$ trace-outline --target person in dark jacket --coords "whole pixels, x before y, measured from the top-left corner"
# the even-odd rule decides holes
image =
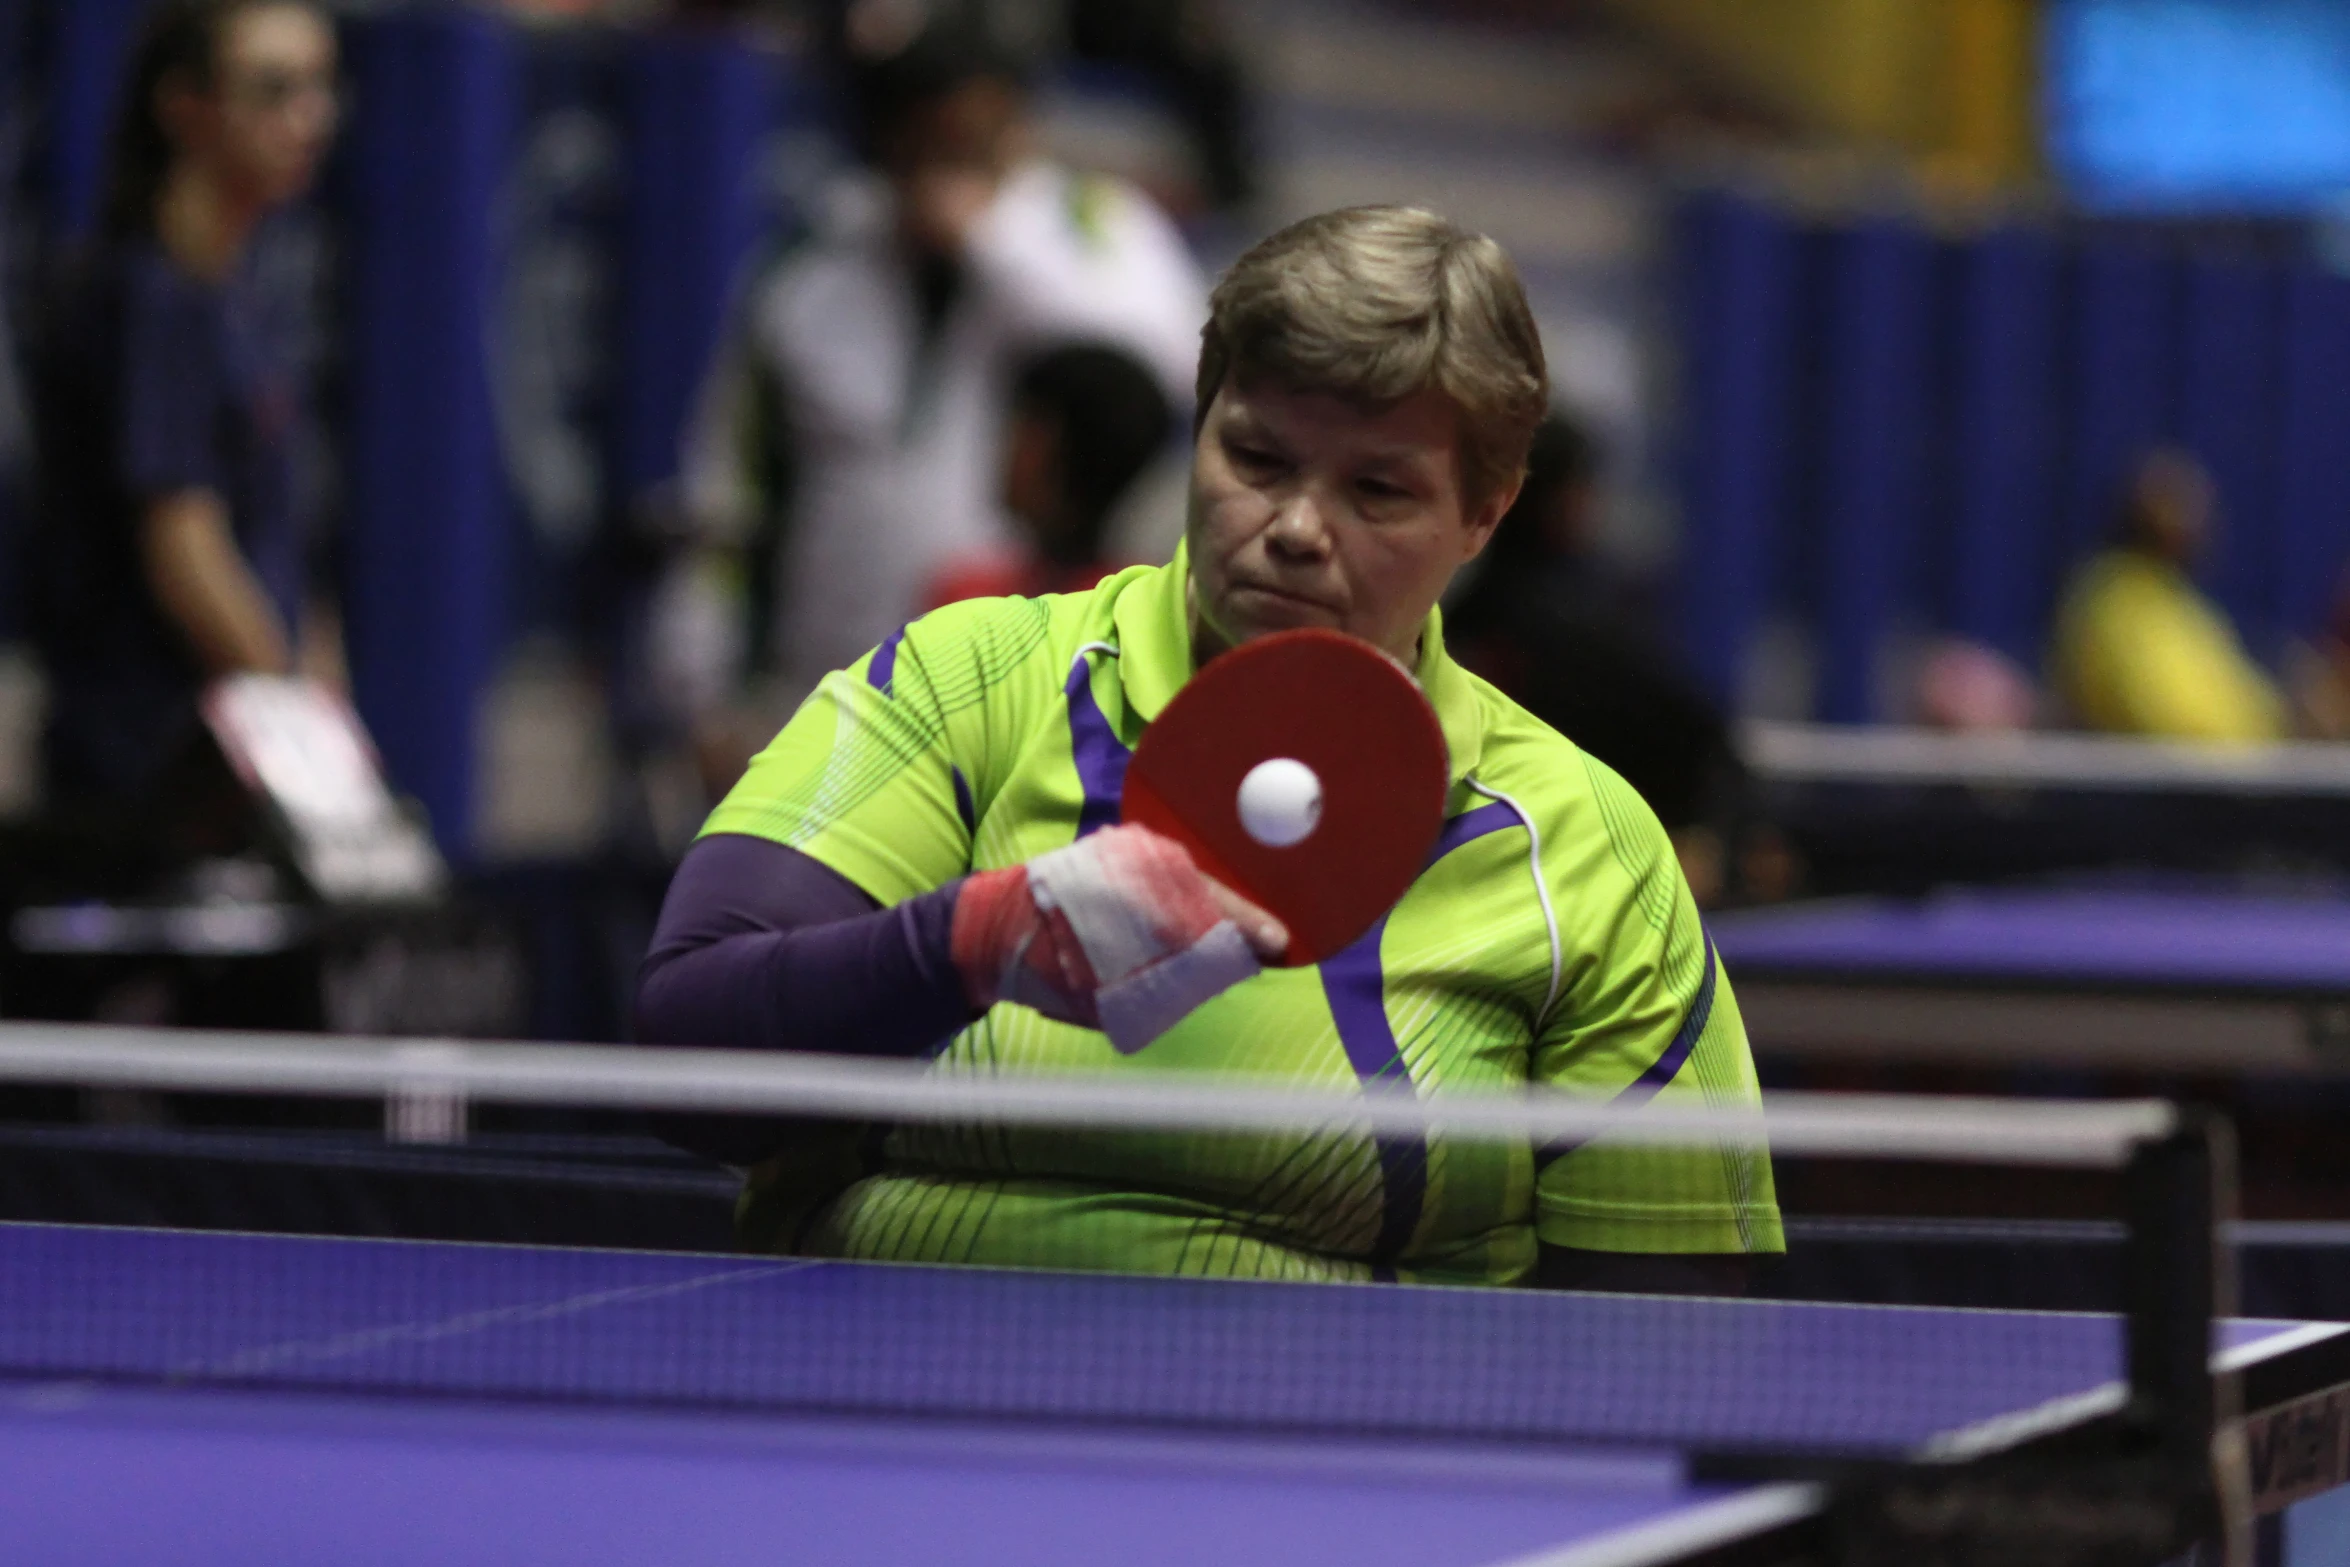
[[[1473,579],[1446,611],[1446,635],[1461,661],[1623,776],[1666,826],[1701,905],[1713,902],[1725,888],[1724,828],[1743,775],[1727,720],[1668,646],[1656,623],[1646,586],[1612,559],[1597,541],[1600,449],[1580,423],[1555,411],[1536,433],[1525,483]]]
[[[295,478],[296,441],[310,403],[297,356],[302,299],[281,273],[254,266],[262,225],[308,189],[337,122],[335,35],[322,11],[305,0],[168,0],[151,15],[122,97],[101,232],[62,266],[34,353],[33,404],[40,484],[30,569],[33,631],[52,686],[44,756],[51,801],[71,806],[141,808],[155,799],[199,736],[198,696],[208,681],[231,674],[291,670],[302,633],[307,538]]]

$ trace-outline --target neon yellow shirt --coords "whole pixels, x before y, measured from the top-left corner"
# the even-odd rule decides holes
[[[936,1071],[1211,1072],[1322,1086],[1406,1080],[1422,1094],[1544,1083],[1591,1094],[1749,1106],[1759,1092],[1741,1020],[1662,828],[1627,784],[1448,658],[1432,613],[1416,675],[1438,713],[1452,759],[1448,822],[1429,865],[1391,914],[1351,949],[1315,967],[1267,971],[1209,1002],[1134,1058],[1120,1057],[1101,1034],[1002,1004],[943,1047]],[[1508,1283],[1527,1275],[1542,1242],[1608,1252],[1735,1253],[1783,1249],[1769,1160],[1759,1147],[1656,1149],[1591,1145],[1555,1154],[1489,1143],[1380,1144],[1366,1136],[1207,1136],[898,1128],[789,1243],[806,1252],[864,1258],[1286,1278]],[[1125,570],[1084,595],[973,601],[940,609],[822,683],[704,829],[761,836],[812,855],[888,906],[969,872],[1018,864],[1116,819],[1125,762],[1141,731],[1192,671],[1183,555],[1171,566]]]
[[[2055,658],[2059,689],[2082,723],[2097,730],[2162,738],[2260,743],[2284,738],[2287,725],[2284,703],[2268,677],[2252,662],[2228,621],[2177,566],[2138,551],[2115,549],[2094,558],[2077,577],[2060,611]]]

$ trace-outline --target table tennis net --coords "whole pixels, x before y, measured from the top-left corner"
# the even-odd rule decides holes
[[[2020,1441],[2019,1409],[2054,1427],[2129,1417],[2201,1377],[2215,1297],[2208,1168],[2149,1179],[2150,1150],[2176,1149],[2182,1121],[2169,1107],[1782,1095],[1757,1116],[1659,1100],[1638,1108],[1549,1095],[1300,1090],[1191,1078],[951,1077],[910,1064],[584,1047],[504,1046],[0,1026],[0,1379],[670,1407],[769,1414],[1029,1421],[1503,1443],[1635,1443],[1734,1455],[1889,1458]],[[1416,1179],[1429,1202],[1450,1149],[1518,1149],[1518,1172],[1587,1147],[1769,1151],[1791,1216],[1903,1188],[1942,1207],[2122,1218],[2131,1241],[2113,1254],[2118,1315],[1871,1311],[1830,1304],[1551,1293],[1531,1288],[1298,1288],[1300,1279],[1449,1276],[1409,1247],[1379,1252],[1389,1187]],[[1191,1149],[1353,1149],[1368,1222],[1318,1259],[1294,1207],[1252,1216],[1284,1245],[1148,1254],[1206,1278],[944,1266],[866,1266],[746,1249],[724,1227],[737,1176],[661,1140],[714,1130],[808,1141],[850,1127],[859,1157],[887,1159],[890,1137],[1104,1160],[1130,1137]],[[1072,1177],[1032,1163],[990,1178],[1102,1195],[1098,1161]],[[206,1211],[190,1194],[240,1182],[265,1218]],[[953,1260],[953,1237],[906,1233],[898,1255]],[[445,1188],[439,1208],[383,1197],[403,1181]],[[628,1217],[625,1237],[597,1237],[582,1212]],[[374,1183],[374,1201],[331,1198],[337,1182]]]

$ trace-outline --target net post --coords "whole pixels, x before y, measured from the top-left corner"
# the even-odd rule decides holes
[[[2127,1230],[2123,1262],[2126,1369],[2132,1416],[2143,1434],[2167,1454],[2182,1458],[2206,1454],[2222,1415],[2211,1369],[2214,1323],[2234,1310],[2233,1270],[2221,1244],[2220,1223],[2235,1198],[2233,1131],[2223,1117],[2205,1110],[2183,1109],[2171,1134],[2139,1144],[2124,1170],[2124,1202]]]
[[[2207,1109],[2181,1107],[2173,1132],[2138,1145],[2124,1171],[2125,1243],[2123,1275],[2129,1434],[2134,1446],[2202,1499],[2208,1531],[2230,1562],[2241,1561],[2243,1523],[2236,1379],[2214,1374],[2215,1324],[2234,1314],[2236,1299],[2233,1260],[2224,1243],[2223,1225],[2235,1212],[2236,1182],[2234,1129],[2224,1117]]]
[[[2214,1324],[2234,1306],[2232,1264],[2221,1248],[2222,1223],[2234,1210],[2234,1148],[2232,1127],[2215,1112],[2176,1108],[2161,1128],[2133,1136],[2118,1164],[2126,1235],[2121,1262],[2124,1397],[2108,1419],[2080,1419],[2019,1440],[2004,1437],[1985,1451],[1853,1474],[1831,1512],[1829,1559],[1839,1567],[2142,1567],[2189,1558],[2217,1567],[2250,1567],[2249,1530],[2234,1380],[2213,1375]]]

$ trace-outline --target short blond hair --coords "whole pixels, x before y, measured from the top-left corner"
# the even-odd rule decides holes
[[[1472,507],[1518,484],[1550,394],[1544,352],[1516,267],[1499,244],[1426,210],[1374,205],[1327,212],[1290,225],[1257,244],[1227,270],[1212,293],[1196,381],[1198,421],[1226,383],[1268,380],[1291,389],[1331,394],[1373,409],[1389,408],[1428,388],[1439,389],[1460,411],[1459,453],[1464,494]]]

